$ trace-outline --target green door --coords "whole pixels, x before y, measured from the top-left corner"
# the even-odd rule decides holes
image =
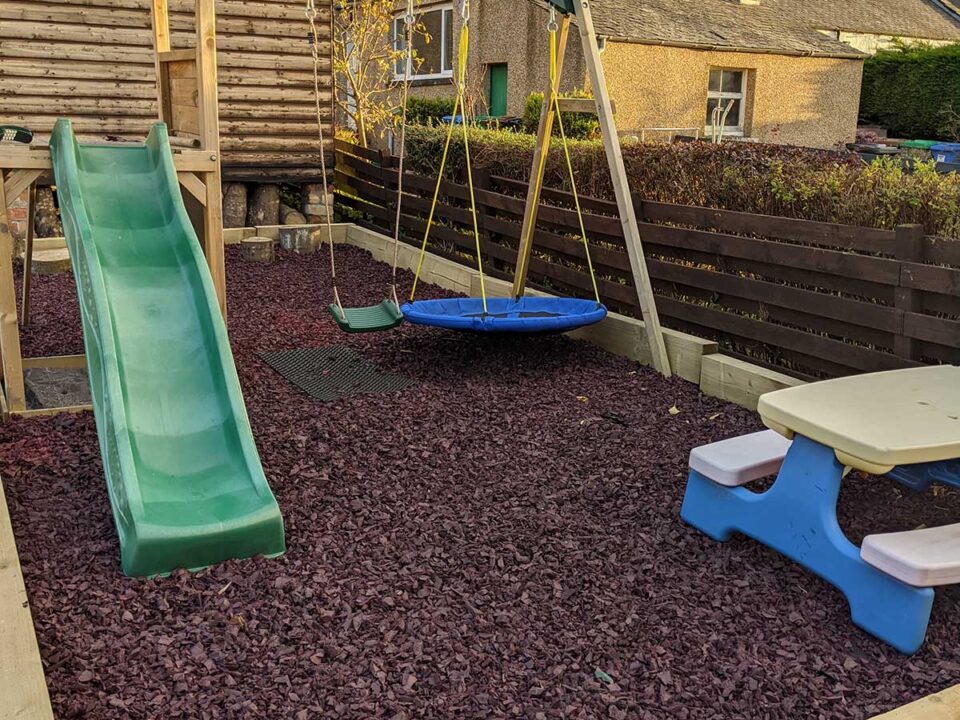
[[[490,80],[489,97],[489,112],[492,117],[501,117],[507,114],[508,70],[507,64],[494,64],[489,66],[489,76]]]

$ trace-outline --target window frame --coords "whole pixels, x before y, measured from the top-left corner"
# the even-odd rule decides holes
[[[453,31],[454,18],[453,11],[453,2],[421,7],[416,15],[418,21],[426,14],[437,12],[441,13],[440,62],[441,71],[437,73],[428,73],[418,74],[413,67],[409,68],[411,82],[438,80],[448,80],[453,78],[453,57],[447,57],[448,51],[448,37]],[[405,12],[398,12],[394,14],[392,25],[393,43],[394,50],[398,50],[403,36],[402,26],[405,18]],[[393,76],[394,82],[403,82],[405,78],[404,73],[399,73],[395,71]],[[454,55],[455,51],[451,46],[449,54]]]
[[[724,126],[723,134],[728,136],[741,137],[745,135],[745,126],[749,69],[720,66],[710,66],[708,71],[707,94],[707,106],[709,107],[710,100],[718,100],[723,104],[732,99],[740,101],[739,114],[736,126]],[[723,76],[725,72],[741,74],[741,84],[739,93],[727,92],[723,91]],[[720,91],[710,90],[710,75],[715,70],[721,71]],[[708,135],[714,131],[713,125],[705,124],[705,131]]]

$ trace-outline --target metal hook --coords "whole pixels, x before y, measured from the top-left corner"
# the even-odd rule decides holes
[[[551,6],[550,11],[550,18],[547,27],[549,32],[554,33],[559,30],[559,25],[557,19],[557,13],[555,8]]]

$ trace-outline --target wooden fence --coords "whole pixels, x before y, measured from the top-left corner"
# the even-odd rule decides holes
[[[890,231],[645,201],[635,197],[647,259],[662,322],[666,326],[719,342],[725,353],[809,379],[946,362],[960,363],[960,242],[924,236],[921,226],[903,226]],[[592,292],[570,194],[550,189],[544,192],[530,271],[530,285],[549,291],[589,297]],[[392,235],[396,200],[397,159],[338,140],[335,172],[339,206],[360,224]],[[525,203],[527,183],[480,173],[477,195],[484,269],[495,277],[511,279]],[[615,203],[588,198],[583,200],[593,259],[603,300],[611,310],[639,317],[639,308]],[[443,182],[430,250],[468,265],[475,265],[467,189],[462,183]],[[404,178],[405,192],[401,228],[404,241],[420,244],[436,179],[407,173]]]

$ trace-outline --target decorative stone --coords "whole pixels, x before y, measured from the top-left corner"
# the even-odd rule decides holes
[[[236,228],[245,227],[247,216],[247,207],[248,193],[247,186],[242,183],[232,183],[224,185],[223,198],[223,222],[224,228]]]
[[[37,187],[36,211],[34,227],[36,238],[63,237],[63,228],[55,202],[53,190],[49,187]]]
[[[252,262],[267,263],[273,262],[275,258],[274,242],[272,239],[263,237],[252,237],[241,240],[242,254],[244,259]]]
[[[247,227],[274,226],[280,224],[280,186],[276,184],[261,184],[256,187],[250,200],[247,221]]]
[[[307,224],[307,220],[305,216],[297,210],[288,207],[289,212],[284,213],[282,216],[282,225],[303,225]]]
[[[308,222],[313,223],[325,222],[328,209],[333,207],[333,195],[331,194],[325,199],[323,193],[323,184],[315,183],[317,184],[308,184],[303,187],[303,214]]]
[[[41,275],[51,275],[69,272],[72,266],[69,254],[66,248],[56,248],[58,249],[38,250],[34,250],[32,257],[32,269],[34,274]]]
[[[282,226],[278,231],[280,245],[283,249],[300,254],[313,254],[318,250],[320,243],[320,233],[316,225]]]

